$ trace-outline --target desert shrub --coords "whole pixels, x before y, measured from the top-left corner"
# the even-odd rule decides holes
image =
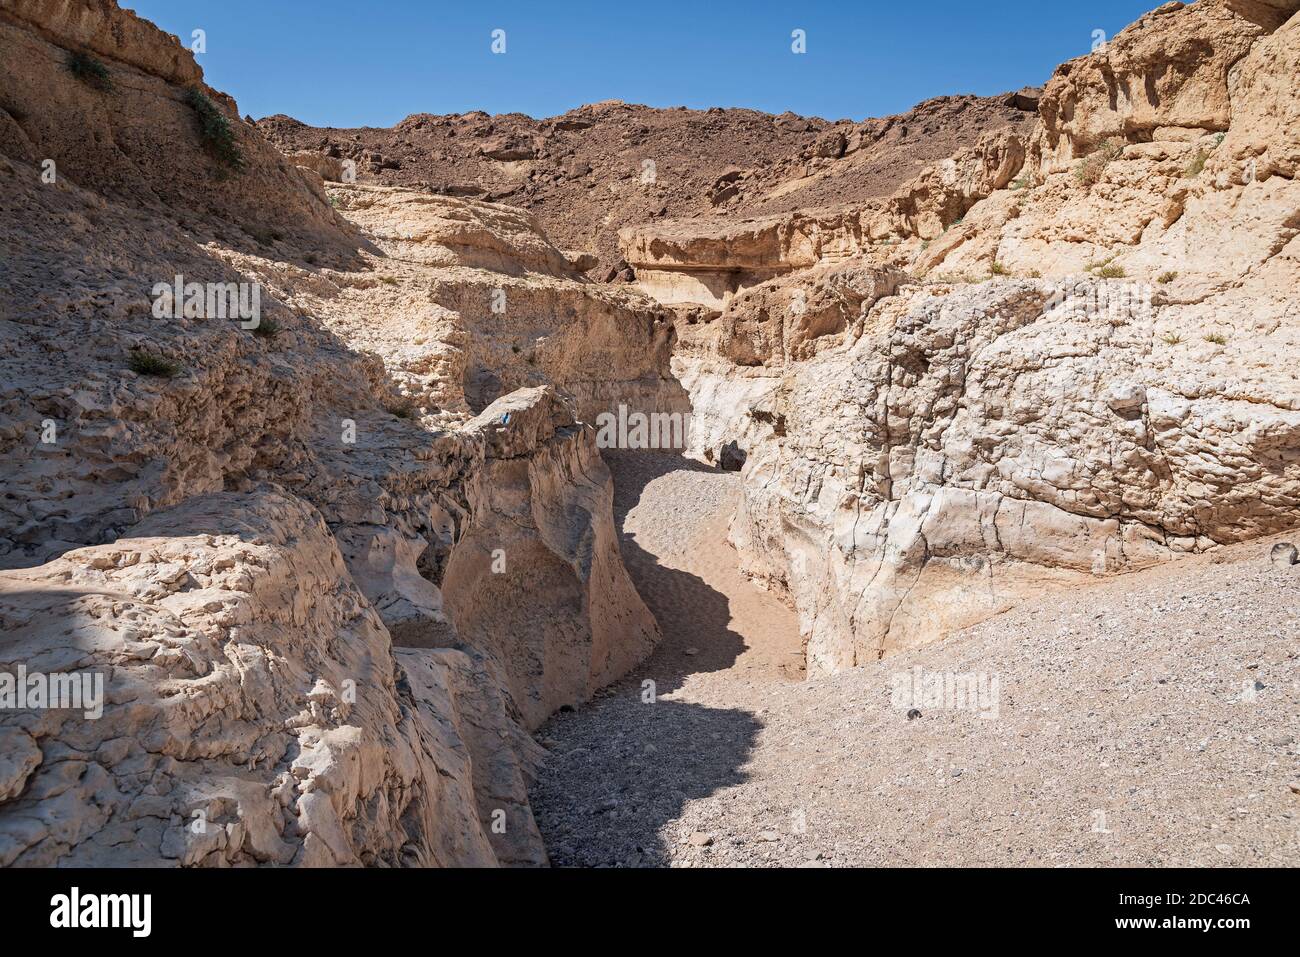
[[[1121,154],[1123,148],[1113,140],[1105,139],[1097,148],[1082,159],[1075,167],[1074,176],[1078,182],[1089,188],[1097,184],[1101,179],[1107,166]]]
[[[1180,344],[1183,342],[1183,337],[1173,332],[1167,333],[1161,338],[1165,343],[1172,346]]]
[[[1097,271],[1098,277],[1104,279],[1116,279],[1123,278],[1127,275],[1125,270],[1122,266],[1108,264],[1100,267]]]
[[[277,230],[253,227],[245,229],[260,245],[269,247],[283,239],[283,234]]]
[[[1178,277],[1179,273],[1175,271],[1168,271],[1159,275],[1156,281],[1160,284],[1168,284],[1174,281]]]
[[[1226,345],[1228,341],[1227,337],[1221,334],[1215,333],[1204,336],[1204,341],[1221,346]]]
[[[160,355],[141,349],[132,349],[128,361],[128,368],[140,375],[164,378],[172,378],[180,372],[180,365]]]
[[[254,335],[265,338],[273,338],[281,331],[278,323],[273,319],[268,317],[260,319],[258,325],[250,329]]]
[[[69,54],[67,61],[67,68],[75,77],[90,86],[101,91],[110,91],[113,85],[110,72],[102,62],[89,54],[79,51],[74,51]]]
[[[990,267],[990,274],[993,276],[1004,276],[1009,275],[1009,270],[1004,265],[997,261],[994,261]]]
[[[228,117],[199,88],[191,88],[186,95],[186,103],[193,109],[198,120],[201,136],[210,152],[227,170],[238,172],[244,168],[244,158]]]

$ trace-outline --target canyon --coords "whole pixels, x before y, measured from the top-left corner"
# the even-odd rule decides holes
[[[285,116],[245,120],[176,39],[109,0],[0,0],[0,672],[104,676],[103,710],[0,708],[0,866],[630,866],[1271,864],[1300,862],[1299,567],[1292,542],[1300,515],[1300,0],[1167,2],[1036,87],[994,97],[948,96],[866,122],[599,102],[557,117],[415,114],[390,129],[316,129]],[[159,308],[156,291],[194,283],[257,291],[255,317]],[[626,411],[690,422],[676,448],[630,448],[599,424]],[[950,701],[954,675],[997,695],[977,708]],[[896,690],[946,677],[948,696]]]

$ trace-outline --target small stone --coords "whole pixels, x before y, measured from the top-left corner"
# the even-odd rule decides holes
[[[907,712],[907,719],[910,721],[918,719],[922,717],[922,713],[917,709],[913,708]]]
[[[1292,793],[1300,794],[1300,781],[1294,781],[1289,784],[1289,787]]]
[[[778,832],[772,831],[764,831],[759,833],[757,840],[761,842],[775,842],[779,840],[780,836]]]
[[[1224,844],[1216,844],[1215,849],[1220,853],[1226,856],[1230,856],[1234,853],[1234,849],[1232,845]]]
[[[688,656],[694,656],[699,654],[699,648],[691,647],[686,649],[684,653]]]
[[[691,833],[687,839],[687,843],[693,846],[702,847],[712,845],[714,840],[712,836],[703,832],[697,832]]]

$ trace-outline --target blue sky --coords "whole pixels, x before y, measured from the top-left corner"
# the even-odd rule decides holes
[[[211,85],[236,97],[243,112],[258,117],[282,112],[319,126],[389,126],[411,113],[520,112],[543,118],[604,98],[659,106],[740,107],[854,120],[900,112],[928,97],[950,93],[990,94],[1044,82],[1058,63],[1091,51],[1094,29],[1113,35],[1160,0],[929,0],[919,3],[843,0],[837,3],[712,0],[637,0],[492,2],[408,0],[120,0],[126,6],[188,42],[195,28],[206,30],[207,52],[197,56]],[[806,54],[791,53],[793,30],[806,31]],[[506,53],[491,53],[494,29],[505,30]]]

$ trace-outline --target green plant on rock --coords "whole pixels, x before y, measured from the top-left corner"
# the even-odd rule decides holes
[[[1076,181],[1089,188],[1095,186],[1102,178],[1108,165],[1122,154],[1122,146],[1111,139],[1106,139],[1093,151],[1085,156],[1075,167],[1074,174]]]
[[[163,378],[171,378],[180,373],[180,365],[165,357],[137,347],[131,351],[128,361],[128,368],[139,375]]]
[[[112,77],[106,66],[96,58],[86,53],[79,51],[74,51],[69,54],[67,61],[67,68],[78,79],[90,86],[103,92],[110,91],[113,87]]]
[[[230,172],[240,172],[244,167],[245,161],[229,119],[206,94],[197,88],[191,88],[186,95],[185,101],[195,113],[199,123],[200,134],[207,148],[223,167]]]
[[[267,317],[259,320],[258,324],[251,329],[252,333],[256,336],[264,338],[273,338],[280,333],[280,326],[274,319]]]

